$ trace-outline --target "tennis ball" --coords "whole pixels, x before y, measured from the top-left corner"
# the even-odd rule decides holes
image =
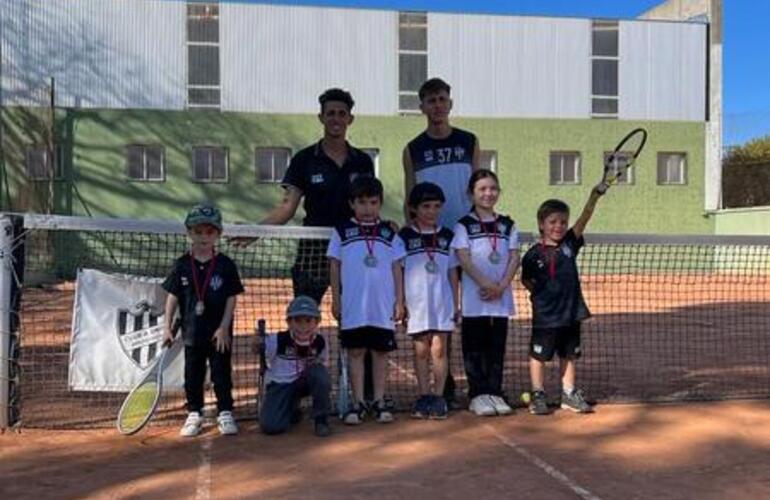
[[[526,391],[521,393],[520,398],[521,402],[525,405],[529,405],[531,401],[531,396],[530,392]]]

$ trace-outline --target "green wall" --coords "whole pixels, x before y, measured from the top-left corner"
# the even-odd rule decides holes
[[[719,235],[753,235],[770,236],[770,207],[760,207],[729,209],[722,210],[711,214],[715,221],[715,233]]]
[[[49,183],[25,182],[18,144],[31,140],[18,115],[25,110],[3,109],[4,139],[4,167],[9,180],[3,182],[4,206],[10,197],[12,208],[23,210],[30,199],[53,192],[53,212],[136,218],[179,218],[190,205],[202,199],[212,199],[222,207],[227,221],[256,221],[280,199],[281,187],[256,183],[253,154],[255,146],[290,147],[294,152],[318,139],[322,129],[315,115],[273,115],[203,111],[81,110],[60,113],[58,127],[68,155],[66,180]],[[546,198],[557,197],[571,204],[576,217],[591,187],[601,176],[603,151],[611,149],[620,137],[635,126],[645,126],[649,132],[647,147],[637,163],[635,185],[614,187],[601,202],[589,230],[596,232],[659,233],[714,233],[714,222],[703,214],[705,124],[689,122],[631,122],[611,120],[481,119],[455,119],[455,125],[472,130],[479,136],[482,148],[496,150],[503,192],[499,211],[512,215],[523,231],[534,231],[536,207]],[[401,152],[405,144],[425,127],[422,116],[377,117],[361,116],[352,125],[349,136],[353,145],[380,149],[380,175],[386,190],[385,216],[399,219],[402,190]],[[127,181],[125,173],[124,147],[131,143],[163,144],[166,149],[166,181],[161,183]],[[201,184],[190,181],[192,145],[223,145],[229,148],[230,181],[226,184]],[[548,184],[550,150],[579,151],[582,155],[582,186],[552,186]],[[687,186],[656,186],[656,159],[658,151],[685,151],[688,155]],[[35,184],[47,185],[40,195]]]

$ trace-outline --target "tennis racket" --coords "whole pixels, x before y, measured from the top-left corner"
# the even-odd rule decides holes
[[[605,158],[603,175],[599,190],[603,193],[613,184],[615,184],[619,179],[627,174],[629,168],[633,165],[645,146],[647,138],[647,133],[645,129],[641,128],[636,128],[626,135],[617,145],[612,152]]]
[[[157,358],[145,373],[140,381],[130,392],[124,401],[118,413],[116,424],[120,434],[131,435],[141,430],[149,421],[157,408],[162,390],[162,382],[163,371],[166,366],[165,361],[171,346],[164,346]],[[181,325],[181,318],[177,318],[172,327],[172,333],[174,338]]]
[[[347,354],[344,348],[340,347],[338,352],[339,354],[339,375],[337,401],[337,405],[338,415],[340,419],[344,418],[345,414],[349,411],[350,407],[349,380],[347,358]]]
[[[259,338],[259,368],[257,386],[258,393],[257,396],[257,413],[258,419],[261,415],[261,412],[264,402],[266,388],[265,387],[265,375],[267,366],[266,361],[266,348],[265,344],[266,338],[266,321],[263,319],[258,319],[256,327],[256,334]]]

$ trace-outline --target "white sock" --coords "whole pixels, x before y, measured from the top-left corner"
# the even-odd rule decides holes
[[[563,387],[563,391],[565,395],[570,395],[573,393],[574,389],[574,387],[565,385]]]

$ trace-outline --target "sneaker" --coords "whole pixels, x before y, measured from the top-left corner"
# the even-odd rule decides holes
[[[430,408],[430,418],[436,420],[445,420],[448,416],[448,406],[446,400],[441,396],[436,395],[432,397]]]
[[[412,408],[411,417],[417,419],[425,419],[429,418],[430,414],[431,402],[431,395],[422,395],[417,399]]]
[[[549,414],[549,409],[547,403],[547,397],[545,391],[535,391],[532,393],[531,400],[529,406],[529,410],[531,414],[536,415],[545,415]]]
[[[323,417],[320,417],[315,420],[314,434],[318,437],[327,437],[331,435],[331,429],[328,424],[327,419]]]
[[[348,410],[348,411],[343,418],[343,422],[347,425],[357,425],[361,424],[364,420],[365,415],[367,410],[366,406],[363,402],[359,402],[357,405]]]
[[[180,436],[187,437],[192,437],[196,436],[201,432],[203,420],[199,412],[189,412],[189,413],[185,422],[180,430]]]
[[[561,408],[570,410],[577,413],[592,413],[594,410],[592,406],[586,401],[581,390],[573,390],[570,394],[562,393]]]
[[[238,428],[234,418],[231,411],[223,411],[219,413],[217,419],[217,423],[220,434],[225,435],[236,435],[238,432]]]
[[[490,395],[489,398],[493,407],[498,415],[508,415],[514,412],[512,409],[505,401],[502,397],[495,395]]]
[[[478,416],[493,416],[497,414],[489,399],[489,395],[480,395],[473,398],[469,406],[469,410]]]
[[[384,402],[380,401],[376,401],[371,405],[370,410],[374,413],[377,423],[389,423],[393,422],[394,418],[393,414],[387,407]]]

